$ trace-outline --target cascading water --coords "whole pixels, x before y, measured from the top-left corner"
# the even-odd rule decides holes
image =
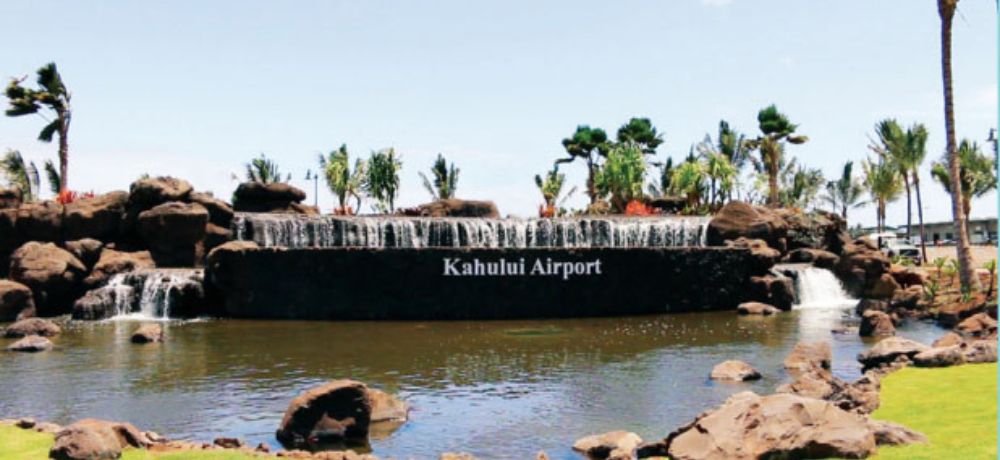
[[[264,247],[286,247],[290,248],[319,247],[415,248],[428,247],[516,248],[577,247],[671,247],[704,246],[709,217],[602,217],[535,219],[433,218],[396,216],[369,216],[357,217],[240,213],[232,219],[235,239],[253,241]]]
[[[203,275],[202,270],[186,269],[151,269],[136,271],[114,275],[103,289],[113,304],[115,313],[113,319],[169,320],[171,311],[180,297],[187,291],[202,291]]]
[[[839,280],[830,270],[808,266],[797,271],[796,286],[798,301],[794,308],[799,309],[837,309],[853,307],[857,304],[857,300],[849,297]]]

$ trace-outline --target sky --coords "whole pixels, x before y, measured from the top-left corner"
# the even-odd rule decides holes
[[[54,60],[74,96],[69,182],[73,190],[101,192],[125,188],[143,173],[184,177],[198,189],[229,198],[248,159],[265,152],[314,200],[313,183],[304,179],[307,171],[317,169],[317,156],[345,143],[354,158],[390,146],[403,156],[401,207],[430,201],[418,177],[440,152],[460,168],[458,197],[495,200],[502,214],[534,216],[542,199],[532,180],[565,154],[560,142],[580,123],[601,127],[612,133],[632,116],[649,117],[665,137],[656,159],[669,155],[679,160],[724,118],[743,133],[756,134],[756,111],[774,102],[811,140],[786,150],[805,165],[822,169],[828,178],[838,176],[844,161],[865,159],[874,123],[885,117],[926,124],[930,130],[928,160],[939,159],[944,148],[939,22],[935,0],[806,2],[799,0],[545,1],[229,1],[16,2],[5,6],[6,18],[46,18],[7,20],[1,31],[0,77],[20,77]],[[957,135],[983,141],[997,122],[997,21],[995,1],[963,0],[954,24],[953,64]],[[56,146],[35,140],[45,121],[33,116],[0,119],[0,149],[15,148],[37,163],[56,158]],[[950,220],[949,199],[940,186],[929,180],[930,160],[922,171],[926,221]],[[997,216],[997,196],[994,192],[972,204],[973,217]],[[563,165],[568,183],[584,189],[585,165]],[[905,199],[889,205],[889,224],[905,222]],[[874,224],[873,208],[851,210],[850,223]],[[336,201],[320,181],[318,204],[327,213]],[[586,200],[581,192],[568,203],[580,207]]]

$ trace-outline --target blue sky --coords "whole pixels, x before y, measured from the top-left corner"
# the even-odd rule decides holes
[[[345,142],[354,156],[392,145],[403,157],[401,206],[428,201],[416,172],[427,170],[438,151],[460,165],[459,197],[495,199],[503,214],[533,215],[541,200],[532,179],[564,154],[559,141],[583,122],[613,131],[631,116],[649,116],[666,137],[660,152],[679,159],[723,118],[745,132],[756,132],[756,111],[775,102],[812,140],[787,152],[832,177],[846,160],[862,160],[874,122],[888,116],[927,123],[931,133],[928,158],[937,159],[944,147],[939,57],[939,21],[934,0],[806,2],[799,0],[677,0],[669,1],[515,1],[493,2],[442,1],[190,2],[20,2],[5,6],[6,18],[46,18],[9,20],[4,25],[0,77],[20,76],[55,60],[73,92],[74,118],[71,134],[71,189],[101,191],[126,188],[140,173],[174,174],[226,198],[237,185],[231,178],[249,158],[265,151],[312,196],[312,185],[302,179],[319,154]],[[997,31],[994,1],[963,0],[953,33],[958,135],[982,140],[997,122]],[[0,148],[17,148],[36,162],[55,157],[55,146],[34,141],[43,120],[0,118]],[[949,219],[948,198],[925,172],[926,220]],[[996,197],[994,193],[973,204],[973,216],[996,216]],[[583,164],[564,165],[569,182],[583,186]],[[889,223],[905,220],[905,200],[889,206]],[[852,211],[852,221],[874,223],[873,209]],[[335,199],[320,186],[319,204],[327,212]]]

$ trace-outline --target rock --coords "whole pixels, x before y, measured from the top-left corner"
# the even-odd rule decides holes
[[[966,362],[971,363],[980,363],[997,362],[997,343],[994,338],[993,340],[976,340],[966,344],[963,354]]]
[[[410,408],[408,404],[395,396],[380,390],[374,389],[368,389],[368,396],[371,403],[371,414],[370,419],[371,423],[388,422],[393,422],[398,423],[407,421]]]
[[[467,217],[490,218],[500,218],[499,213],[495,204],[491,201],[479,201],[452,199],[440,200],[418,206],[419,215],[431,217]]]
[[[877,445],[904,445],[918,443],[927,443],[928,441],[925,435],[898,424],[881,420],[869,419],[868,424],[874,434]]]
[[[38,352],[51,350],[53,346],[52,342],[47,338],[36,335],[30,335],[20,339],[7,347],[6,348],[7,351],[23,352]]]
[[[788,250],[802,249],[839,250],[840,248],[837,243],[842,234],[846,234],[846,222],[839,215],[821,211],[804,212],[789,208],[778,208],[773,211],[784,220],[788,227],[787,236],[787,242]]]
[[[110,459],[119,458],[125,448],[130,447],[142,448],[150,445],[142,433],[132,425],[127,423],[119,423],[93,419],[83,419],[65,427],[55,435],[55,442],[49,453],[50,458],[58,460],[77,460]]]
[[[17,249],[11,257],[10,279],[25,285],[31,288],[38,315],[43,316],[53,316],[68,312],[74,300],[82,291],[82,282],[86,272],[86,267],[68,251],[62,249],[51,243],[28,242]]]
[[[874,311],[887,312],[890,310],[888,301],[864,298],[859,301],[859,302],[855,310],[859,316],[868,311]]]
[[[917,309],[920,305],[920,301],[923,297],[923,287],[918,285],[913,285],[903,289],[895,291],[892,295],[889,302],[889,308],[892,310],[912,310]]]
[[[367,437],[372,410],[367,387],[363,383],[351,380],[335,380],[310,389],[293,399],[285,413],[276,434],[277,439],[287,448],[302,447],[324,441],[350,439],[363,439]]]
[[[211,250],[206,258],[206,277],[209,285],[218,290],[225,292],[227,297],[247,295],[243,290],[238,288],[240,280],[231,274],[231,270],[225,269],[242,263],[248,252],[259,250],[259,246],[254,241],[230,241]]]
[[[0,188],[0,209],[10,209],[19,207],[22,203],[22,196],[19,190],[8,188]]]
[[[121,232],[129,195],[123,191],[116,191],[88,198],[80,198],[66,205],[62,225],[63,231],[62,238],[66,240],[76,240],[86,238],[91,238],[104,241],[112,241],[117,239]]]
[[[761,375],[758,371],[748,364],[742,361],[734,360],[727,360],[715,366],[711,371],[710,378],[714,380],[729,381],[735,381],[739,382],[743,381],[756,380],[760,379]]]
[[[641,438],[635,433],[624,431],[613,431],[606,433],[584,437],[576,441],[572,446],[574,450],[587,456],[593,459],[629,459],[634,458],[633,454],[636,449],[642,442]]]
[[[678,214],[682,212],[687,205],[687,201],[686,197],[678,195],[669,195],[651,199],[646,203],[652,208],[662,213],[669,214]]]
[[[898,284],[905,288],[905,287],[916,286],[923,286],[926,281],[926,276],[921,272],[913,268],[899,265],[892,265],[890,269],[890,273]]]
[[[770,315],[780,313],[781,310],[771,305],[759,302],[744,302],[737,306],[737,312],[742,315]]]
[[[890,316],[884,312],[873,310],[868,310],[863,313],[859,329],[859,335],[863,337],[880,336],[890,336],[895,335],[895,328],[892,320]]]
[[[11,322],[23,318],[34,316],[35,308],[31,289],[20,283],[8,280],[0,279],[0,322]]]
[[[953,330],[964,336],[973,337],[982,337],[997,333],[997,321],[985,313],[978,313],[961,321]]]
[[[944,367],[963,364],[965,360],[961,344],[945,347],[939,347],[931,348],[916,354],[913,358],[914,365],[918,367]]]
[[[61,334],[61,328],[50,320],[39,318],[29,318],[20,320],[5,328],[3,336],[6,338],[19,338],[31,335],[37,335],[45,337],[53,337]]]
[[[181,178],[161,177],[139,179],[131,184],[128,199],[128,206],[131,212],[138,213],[163,203],[175,201],[187,201],[193,190],[191,184]]]
[[[197,245],[205,238],[208,219],[208,211],[200,205],[177,202],[167,202],[142,212],[138,215],[138,233],[149,246],[158,266],[194,266],[197,256]]]
[[[162,342],[164,336],[162,327],[158,324],[143,324],[131,336],[130,341],[135,344],[155,343]]]
[[[938,307],[936,319],[939,325],[950,328],[955,326],[965,319],[978,313],[989,312],[996,314],[996,308],[997,306],[995,301],[988,301],[980,294],[974,294],[972,298],[966,301],[958,301],[947,303]]]
[[[888,274],[890,267],[890,260],[880,251],[871,247],[864,239],[859,239],[845,246],[834,271],[844,283],[848,291],[854,295],[861,295],[871,291],[884,274]],[[891,297],[892,291],[887,291],[887,286],[899,287],[893,278],[891,281],[883,280],[878,290],[885,297],[878,297],[864,294],[864,297],[884,299]]]
[[[718,211],[709,223],[707,229],[707,243],[711,246],[723,246],[726,240],[735,240],[741,237],[764,240],[769,247],[784,251],[786,247],[787,223],[771,209],[754,206],[738,201],[731,201]]]
[[[105,248],[101,253],[100,258],[94,266],[90,274],[84,281],[85,285],[92,288],[102,285],[115,274],[125,273],[142,269],[146,269],[155,268],[155,263],[149,251],[125,252]]]
[[[871,287],[867,288],[864,292],[864,297],[879,299],[890,299],[897,290],[901,289],[899,285],[891,275],[887,273],[884,273],[872,283]]]
[[[234,193],[233,201],[233,207],[236,212],[267,212],[290,213],[302,213],[303,209],[291,206],[299,203],[305,199],[305,194],[302,190],[285,183],[272,183],[246,182],[240,184]]]
[[[832,270],[838,264],[840,257],[831,252],[819,249],[807,248],[799,248],[789,252],[786,258],[788,263],[809,263],[819,268],[823,268]]]
[[[90,238],[76,240],[63,242],[63,248],[65,249],[84,264],[88,269],[92,269],[99,259],[104,245],[101,241]]]
[[[20,235],[18,235],[16,228],[16,222],[18,213],[17,209],[0,209],[0,253],[7,254],[11,252],[19,246],[23,242]],[[6,269],[5,263],[3,268]]]
[[[864,458],[876,452],[875,436],[865,417],[842,410],[825,401],[788,394],[777,394],[762,397],[750,392],[743,392],[732,396],[721,406],[700,415],[692,422],[672,432],[665,440],[670,457],[675,460],[734,460],[768,458]]]
[[[205,251],[209,251],[233,239],[230,228],[220,227],[214,224],[210,223],[206,227],[206,234],[204,244]]]
[[[446,452],[439,455],[439,460],[477,460],[477,457],[469,453],[461,452]]]
[[[243,441],[237,438],[227,437],[218,437],[213,440],[213,445],[218,446],[224,449],[238,449],[244,447]]]
[[[40,241],[47,242],[62,241],[62,226],[64,210],[63,206],[53,201],[43,201],[45,202],[27,203],[18,208],[16,216],[15,228],[20,241]]]
[[[746,249],[749,249],[755,261],[755,270],[759,273],[764,273],[771,269],[781,258],[781,254],[778,250],[770,248],[764,240],[758,239],[749,239],[744,237],[740,237],[735,240],[727,240],[725,243],[726,247]]]
[[[867,370],[873,368],[892,363],[901,357],[905,357],[911,360],[918,353],[928,350],[930,347],[915,341],[899,337],[889,337],[880,341],[870,349],[857,355],[857,360],[863,364],[863,370]]]
[[[933,341],[932,347],[936,348],[943,347],[948,347],[954,345],[961,345],[964,341],[963,337],[953,332],[948,332],[938,339],[934,343]]]
[[[110,288],[101,287],[87,291],[84,295],[75,301],[71,315],[73,320],[101,320],[113,317],[118,313],[116,303],[116,294],[114,290]]]
[[[763,276],[751,276],[749,297],[754,300],[772,305],[784,311],[790,311],[795,299],[795,294],[794,285],[792,279],[787,277],[780,277],[772,275],[767,275]]]
[[[798,342],[784,361],[784,368],[793,371],[809,371],[815,369],[830,369],[832,360],[832,350],[828,342]]]
[[[289,206],[289,210],[294,213],[306,215],[318,215],[321,213],[317,207],[300,203],[291,203]]]
[[[232,218],[234,213],[233,208],[227,203],[207,193],[194,192],[189,195],[190,202],[198,204],[205,208],[209,214],[209,222],[216,226],[227,229],[230,227]]]

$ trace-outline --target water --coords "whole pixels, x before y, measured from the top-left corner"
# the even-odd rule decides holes
[[[850,297],[846,292],[841,282],[830,270],[808,266],[797,270],[795,283],[798,301],[794,308],[803,309],[833,309],[854,308],[859,301]]]
[[[115,314],[112,319],[147,320],[168,320],[173,306],[178,302],[185,289],[202,290],[203,270],[191,269],[145,269],[113,275],[102,289],[109,294],[106,298],[113,304]]]
[[[584,435],[618,429],[633,430],[649,441],[657,439],[738,391],[770,392],[787,378],[781,362],[798,340],[824,340],[833,343],[835,375],[851,380],[860,374],[855,355],[869,346],[855,335],[834,335],[830,329],[850,320],[844,310],[798,310],[769,317],[741,317],[730,311],[635,317],[539,321],[445,322],[322,322],[211,320],[165,322],[166,343],[139,347],[128,342],[135,322],[71,322],[55,341],[56,350],[38,354],[0,353],[0,418],[26,416],[63,423],[87,416],[127,421],[170,437],[209,441],[216,436],[233,436],[277,446],[273,434],[289,401],[302,390],[330,379],[352,377],[400,395],[414,406],[410,421],[399,430],[370,444],[376,456],[403,458],[435,458],[443,451],[464,450],[483,458],[532,458],[539,449],[556,459],[578,459],[569,446]],[[765,376],[762,381],[737,384],[714,383],[707,378],[712,366],[729,358],[750,362]],[[928,343],[945,332],[930,324],[911,323],[900,326],[899,335]],[[813,313],[838,311],[817,321]]]
[[[439,247],[513,248],[558,247],[659,247],[704,246],[709,217],[625,217],[619,216],[543,219],[424,218],[397,216],[365,216],[357,217],[238,213],[232,223],[236,239],[253,241],[262,246],[299,247],[402,247],[406,248]]]

